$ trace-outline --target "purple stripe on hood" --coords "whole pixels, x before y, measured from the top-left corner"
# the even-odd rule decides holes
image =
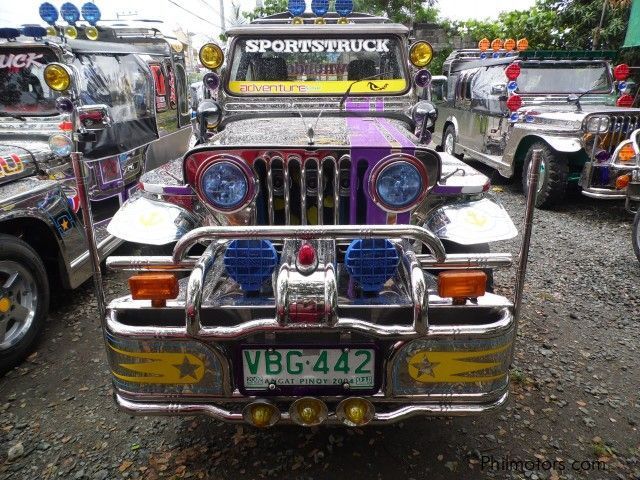
[[[364,188],[367,199],[367,224],[386,224],[386,212],[382,211],[370,198],[368,191],[367,179],[373,166],[391,153],[391,147],[387,139],[382,133],[374,119],[368,118],[350,118],[346,120],[351,146],[351,179],[350,224],[357,224],[357,208],[358,188]],[[364,177],[365,181],[362,186],[358,186],[358,163],[362,161],[367,161],[368,167]]]
[[[389,120],[385,118],[381,118],[377,120],[387,131],[394,139],[394,140],[400,144],[403,150],[403,153],[407,153],[415,156],[415,150],[416,144],[405,135],[394,123]]]

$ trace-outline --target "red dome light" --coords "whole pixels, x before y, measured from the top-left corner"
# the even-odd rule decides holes
[[[300,266],[307,267],[311,266],[315,263],[316,253],[314,247],[310,244],[306,243],[301,246],[298,252],[298,262]]]
[[[613,71],[614,76],[616,80],[620,81],[624,81],[625,80],[629,77],[630,73],[630,69],[628,65],[626,64],[620,64],[615,67]]]
[[[634,100],[634,96],[627,94],[626,94],[619,97],[616,103],[617,106],[620,107],[627,108],[631,108],[633,104]]]
[[[514,112],[518,110],[522,107],[522,100],[521,96],[517,95],[513,95],[508,98],[508,99],[506,103],[507,108],[512,112]]]
[[[505,70],[505,74],[510,81],[514,81],[520,76],[521,72],[521,68],[519,63],[511,63]]]

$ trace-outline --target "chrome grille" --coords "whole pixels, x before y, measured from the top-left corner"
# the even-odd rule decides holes
[[[635,129],[640,128],[640,115],[612,115],[610,118],[611,121],[609,129],[609,133],[611,136],[607,150],[611,155],[616,147],[623,141],[629,139],[631,134]]]
[[[357,177],[356,190],[361,188],[364,175],[352,167],[350,156],[344,155],[338,158],[331,156],[302,158],[296,154],[275,154],[268,158],[260,158],[253,164],[260,186],[257,204],[258,224],[279,225],[337,225],[350,223],[351,179],[354,172]]]

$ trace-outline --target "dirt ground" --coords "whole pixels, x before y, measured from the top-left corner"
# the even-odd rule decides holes
[[[537,211],[528,282],[512,374],[512,397],[507,407],[495,413],[475,418],[416,419],[384,428],[372,427],[360,429],[279,427],[262,432],[248,427],[225,425],[207,418],[132,417],[116,409],[90,283],[74,292],[57,292],[44,338],[27,361],[0,380],[0,479],[232,478],[237,479],[284,478],[317,479],[461,479],[494,478],[561,479],[640,479],[640,384],[638,362],[640,339],[640,266],[633,253],[631,243],[631,218],[618,203],[597,202],[574,194],[557,211]],[[495,182],[494,190],[518,224],[522,219],[524,200],[516,186]],[[123,291],[123,277],[107,275],[107,291],[111,296]],[[498,291],[509,293],[514,270],[497,274]],[[517,254],[518,239],[499,247]]]

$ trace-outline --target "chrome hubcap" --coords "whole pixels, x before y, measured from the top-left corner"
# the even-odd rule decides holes
[[[544,160],[543,160],[540,165],[538,184],[536,193],[539,194],[542,190],[544,184],[546,171],[546,166]],[[531,177],[532,161],[528,164],[527,175],[527,187],[529,187],[531,182]]]
[[[35,280],[29,271],[20,264],[12,261],[0,261],[0,351],[8,349],[19,343],[29,330],[34,321],[37,302],[37,291],[35,285]]]
[[[454,138],[452,134],[448,134],[445,139],[445,152],[452,155],[454,150]]]

